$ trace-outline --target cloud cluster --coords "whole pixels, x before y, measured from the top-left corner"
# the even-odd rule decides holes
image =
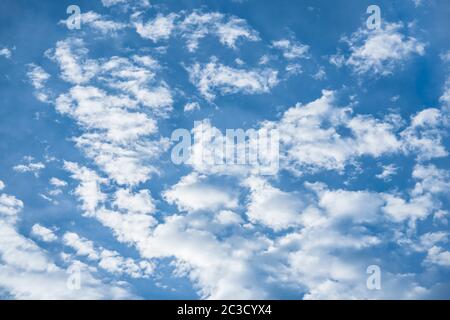
[[[152,174],[161,173],[165,179],[170,172],[160,172],[161,156],[170,144],[161,131],[161,122],[173,115],[176,91],[160,78],[164,69],[152,54],[125,54],[121,56],[92,56],[82,38],[60,40],[46,55],[59,67],[59,74],[51,77],[65,82],[53,92],[47,91],[50,77],[40,66],[30,64],[28,76],[37,92],[43,92],[59,114],[73,120],[80,132],[72,140],[91,162],[64,161],[64,168],[77,185],[70,184],[85,219],[93,219],[110,231],[117,241],[135,249],[138,258],[129,258],[117,248],[111,249],[82,232],[32,225],[31,235],[42,242],[63,243],[66,266],[58,266],[32,241],[21,236],[13,226],[24,204],[12,195],[1,194],[0,199],[0,227],[7,238],[0,241],[2,258],[0,284],[18,297],[46,297],[41,291],[27,291],[18,279],[39,275],[33,284],[51,280],[52,290],[46,296],[69,297],[74,294],[61,289],[68,264],[83,266],[89,280],[85,298],[130,297],[129,292],[117,284],[106,285],[93,277],[99,269],[118,277],[150,278],[162,263],[170,262],[175,276],[188,278],[200,297],[213,299],[318,298],[417,298],[430,296],[434,288],[423,279],[423,266],[449,266],[449,253],[445,245],[449,236],[447,231],[426,230],[421,224],[431,221],[440,228],[447,220],[446,193],[450,186],[450,173],[428,161],[447,155],[444,139],[448,130],[448,87],[441,98],[441,105],[423,110],[402,122],[397,114],[389,114],[382,118],[354,112],[354,106],[339,106],[338,92],[326,90],[315,100],[294,105],[268,120],[254,125],[255,131],[276,130],[280,138],[280,170],[272,177],[261,177],[250,167],[205,165],[194,160],[205,152],[204,146],[194,142],[191,161],[171,183],[161,183],[159,195],[153,188]],[[215,12],[192,11],[157,15],[145,22],[142,13],[132,13],[131,22],[141,37],[156,44],[178,36],[185,40],[190,54],[197,50],[202,39],[211,36],[235,53],[240,40],[258,41],[260,35],[239,18]],[[385,24],[381,30],[371,31],[359,30],[346,40],[350,47],[349,56],[336,56],[333,61],[345,64],[361,76],[371,72],[385,76],[414,54],[424,55],[424,46],[417,38],[403,36],[400,24]],[[183,65],[191,82],[204,98],[212,102],[217,95],[267,93],[279,83],[277,66],[246,68],[241,60],[235,60],[237,67],[232,67],[214,57],[204,64],[195,59]],[[349,165],[358,166],[361,160],[379,161],[383,156],[411,156],[415,159],[409,179],[410,187],[381,191],[321,182],[321,173],[344,174]],[[294,39],[270,42],[289,63],[309,57],[309,47]],[[381,266],[383,273],[383,291],[369,291],[366,285],[368,262]],[[84,15],[85,23],[105,32],[120,30],[97,14],[89,12]],[[202,127],[194,126],[191,133],[218,133],[221,139],[227,139],[209,119]],[[397,164],[386,164],[376,177],[386,183],[396,172]],[[415,259],[413,272],[408,272],[391,263],[393,258]],[[105,6],[132,5],[126,0],[102,0]],[[67,182],[54,178],[49,183],[58,190],[70,186]],[[184,106],[185,112],[199,109],[199,103],[192,102]],[[30,171],[34,162],[29,161],[16,170]],[[411,258],[411,252],[422,256]]]
[[[2,235],[0,242],[0,287],[4,288],[11,296],[17,299],[113,299],[130,298],[134,296],[126,288],[112,284],[107,284],[96,278],[92,272],[76,261],[72,261],[67,265],[59,266],[49,258],[47,252],[30,239],[20,234],[16,225],[18,217],[24,206],[22,201],[11,195],[1,193],[0,198],[0,231]],[[70,275],[68,271],[72,265],[77,265],[82,275],[82,290],[71,289],[67,284]],[[32,229],[32,235],[41,237],[45,241],[55,241],[55,236],[51,230],[39,225],[34,225]]]

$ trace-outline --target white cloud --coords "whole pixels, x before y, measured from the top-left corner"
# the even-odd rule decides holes
[[[63,114],[68,114],[78,121],[80,125],[88,129],[95,128],[104,132],[108,140],[116,142],[126,142],[144,135],[155,133],[156,129],[156,122],[144,113],[127,111],[128,106],[133,107],[133,102],[125,97],[108,96],[105,92],[95,87],[88,87],[74,86],[68,94],[59,96],[56,102],[56,107],[59,112]]]
[[[227,189],[224,178],[212,176],[228,171],[223,167],[215,171],[192,165],[197,172],[189,174],[163,192],[163,199],[176,206],[181,213],[155,212],[156,208],[147,184],[143,185],[157,169],[154,162],[167,144],[158,134],[157,120],[169,112],[173,103],[170,88],[163,82],[156,81],[160,70],[159,62],[149,56],[118,57],[90,59],[84,44],[67,43],[69,49],[53,55],[60,65],[63,79],[74,85],[59,97],[56,106],[58,111],[73,118],[83,133],[72,140],[93,162],[91,169],[66,161],[65,168],[79,183],[74,193],[80,200],[84,214],[110,228],[117,240],[138,249],[140,261],[124,257],[118,252],[100,247],[92,241],[70,233],[64,240],[93,265],[119,276],[148,277],[154,272],[153,258],[169,258],[176,269],[175,275],[188,276],[201,297],[215,299],[226,298],[270,298],[286,290],[298,292],[298,298],[370,298],[375,295],[365,289],[365,269],[370,248],[392,243],[392,233],[411,223],[443,210],[437,198],[448,188],[446,174],[437,168],[421,165],[414,169],[412,180],[416,184],[406,196],[400,193],[378,193],[367,190],[332,189],[323,184],[310,184],[291,192],[254,177],[242,182],[243,175],[235,175],[237,189]],[[405,146],[404,138],[395,134],[399,126],[387,117],[381,120],[372,116],[354,115],[351,107],[338,107],[333,92],[324,91],[322,98],[305,105],[298,104],[282,114],[279,121],[265,122],[260,126],[279,129],[282,133],[285,167],[301,173],[304,168],[341,170],[363,156],[379,157],[401,151]],[[207,65],[197,63],[188,71],[198,71],[194,82],[205,97],[213,99],[215,94],[268,92],[278,81],[275,70],[232,68],[213,60]],[[200,39],[212,33],[225,45],[234,49],[239,39],[251,39],[251,34],[242,29],[247,25],[222,15],[207,15],[196,12],[186,30],[180,31],[175,19],[173,29],[168,33],[162,28],[152,35],[157,41],[179,33],[188,40],[191,50],[195,50]],[[417,297],[428,290],[415,283],[415,275],[391,275],[387,265],[383,273],[383,287],[389,290],[378,295],[400,297]],[[435,118],[431,112],[411,120],[415,129],[433,123]],[[429,235],[421,239],[423,247],[438,244],[442,237]],[[261,232],[261,225],[289,233],[270,235]],[[299,50],[287,50],[287,60],[299,56]],[[238,203],[248,191],[243,186],[250,190],[245,204]],[[382,233],[374,232],[371,226],[384,229]],[[19,256],[13,263],[26,265]],[[63,183],[52,179],[51,184],[57,187]],[[296,45],[292,41],[286,49]],[[417,231],[410,227],[408,233]],[[398,290],[406,288],[407,293]]]
[[[106,284],[94,277],[90,270],[79,265],[79,269],[81,273],[81,290],[72,290],[67,286],[69,275],[68,270],[58,266],[49,258],[46,252],[29,239],[23,236],[16,230],[15,219],[9,219],[0,214],[0,248],[0,287],[2,291],[16,299],[121,299],[134,297],[126,289],[120,286]],[[0,213],[17,215],[23,209],[23,203],[12,195],[1,194],[0,199]]]
[[[45,84],[51,76],[41,67],[34,64],[29,64],[28,66],[29,70],[27,73],[27,75],[32,85],[35,89],[36,90],[35,95],[37,99],[43,102],[48,102],[50,93],[49,94],[48,90],[44,90],[44,86]]]
[[[23,206],[23,202],[12,196],[5,194],[1,194],[0,197],[0,214],[8,216],[13,216],[11,217],[15,218],[16,214],[22,210]]]
[[[32,235],[45,242],[52,242],[57,240],[59,238],[55,235],[54,231],[39,224],[35,224],[32,226],[31,233]]]
[[[157,169],[147,164],[150,160],[155,158],[168,147],[168,140],[157,137],[152,138],[157,132],[156,117],[164,116],[171,110],[173,101],[170,91],[165,83],[157,83],[154,79],[158,66],[157,62],[150,56],[132,56],[131,59],[118,57],[107,59],[92,60],[87,58],[87,50],[81,40],[76,39],[57,42],[57,47],[53,56],[61,66],[63,79],[74,84],[86,83],[82,85],[76,85],[67,92],[59,95],[55,102],[56,109],[61,113],[70,115],[84,129],[85,133],[74,139],[78,147],[84,151],[111,178],[122,184],[133,185],[148,180],[151,174],[156,173]],[[107,88],[103,89],[87,84],[91,79],[104,84]]]
[[[244,221],[239,214],[229,210],[223,210],[218,213],[216,217],[216,221],[220,224],[227,225],[238,225],[243,223]]]
[[[13,170],[20,173],[33,173],[34,176],[37,177],[39,176],[41,170],[45,169],[45,165],[41,162],[32,162],[35,160],[31,157],[26,157],[24,158],[25,162],[24,164],[20,164],[13,167]]]
[[[0,191],[2,191],[5,187],[5,186],[4,182],[0,180]]]
[[[62,74],[61,75],[62,79],[73,84],[80,84],[88,82],[99,71],[98,63],[94,60],[86,58],[89,51],[85,48],[83,39],[73,38],[69,38],[69,39],[57,42],[54,50],[47,51],[48,56],[58,62],[60,66]]]
[[[148,278],[154,271],[154,265],[148,261],[142,260],[137,264],[133,259],[129,258],[125,258],[119,255],[116,251],[112,251],[105,249],[103,249],[100,254],[99,266],[103,269],[111,273],[120,275],[124,274],[128,275],[133,278]]]
[[[322,97],[305,105],[298,104],[284,112],[280,120],[276,122],[267,122],[265,126],[278,129],[280,133],[281,149],[286,153],[284,157],[288,167],[295,171],[301,171],[307,169],[315,170],[319,168],[333,170],[341,170],[359,156],[366,155],[377,157],[386,154],[400,151],[401,143],[396,137],[394,124],[387,122],[383,122],[370,116],[352,115],[352,108],[336,107],[335,93],[331,91],[322,91]],[[345,128],[350,130],[349,135],[340,135],[339,128]]]
[[[29,64],[29,70],[27,74],[32,84],[35,89],[41,89],[43,88],[45,83],[50,77],[50,75],[41,67],[34,64]]]
[[[414,115],[411,120],[411,124],[400,134],[404,141],[404,149],[417,153],[417,157],[420,161],[448,156],[448,152],[443,144],[443,140],[446,134],[446,128],[449,124],[449,119],[447,114],[439,109],[433,108],[429,108],[421,111]]]
[[[137,141],[133,143],[125,144],[114,144],[104,140],[101,136],[94,134],[85,134],[75,139],[76,145],[85,152],[88,157],[94,159],[97,164],[108,176],[119,184],[132,186],[148,180],[152,174],[156,173],[157,169],[150,164],[150,159],[154,159],[169,147],[167,140],[157,141]]]
[[[180,211],[198,211],[202,210],[215,211],[221,209],[231,209],[236,208],[238,204],[238,200],[234,192],[222,186],[213,184],[207,181],[207,177],[196,173],[192,173],[183,177],[182,177],[178,183],[162,193],[166,201],[172,204],[176,204]]]
[[[106,35],[107,34],[113,34],[119,30],[121,30],[127,27],[127,24],[110,20],[98,13],[91,11],[81,13],[80,17],[81,19],[81,24],[82,28],[87,26]],[[67,20],[61,20],[59,23],[63,25],[67,25]]]
[[[9,48],[5,47],[6,48],[1,48],[0,51],[0,56],[2,56],[9,59],[10,57],[11,59],[12,54],[11,50]]]
[[[204,13],[199,10],[195,10],[188,14],[185,12],[166,14],[168,15],[159,14],[151,20],[144,23],[139,13],[134,14],[132,18],[136,31],[142,38],[151,40],[156,42],[169,39],[172,35],[179,36],[186,40],[188,51],[193,52],[198,49],[199,41],[209,35],[217,37],[222,44],[228,47],[235,49],[237,43],[241,38],[249,41],[259,41],[258,33],[250,28],[244,20],[234,16],[228,16],[219,12]]]
[[[177,15],[172,13],[165,16],[159,13],[154,19],[147,22],[145,24],[141,22],[135,22],[134,26],[135,25],[137,33],[143,38],[152,40],[153,42],[157,42],[161,40],[167,40],[170,36],[175,26],[174,21],[177,17]]]
[[[153,200],[150,194],[149,190],[141,190],[137,193],[133,193],[126,189],[119,189],[115,194],[115,199],[113,205],[119,209],[128,212],[142,214],[152,214],[155,210],[155,205]]]
[[[242,38],[251,41],[255,41],[259,40],[258,33],[250,28],[244,20],[233,16],[229,17],[217,12],[205,13],[196,10],[187,16],[186,16],[179,26],[182,36],[182,37],[187,39],[187,44],[188,50],[192,52],[196,50],[198,47],[199,40],[210,34],[215,35],[218,37],[221,43],[231,48],[236,48],[236,41]]]
[[[450,267],[450,251],[446,251],[446,250],[442,248],[437,246],[434,246],[428,250],[427,256],[424,262],[426,263],[430,263],[446,267]]]
[[[327,76],[324,68],[322,67],[320,67],[318,71],[313,75],[311,76],[316,80],[321,80],[326,79]]]
[[[445,194],[450,188],[450,172],[446,170],[442,169],[438,169],[435,165],[421,165],[419,164],[414,167],[412,175],[417,181],[414,188],[412,192],[413,195],[420,195],[428,193],[435,194]]]
[[[154,267],[151,262],[144,260],[137,262],[130,258],[124,258],[117,252],[102,248],[96,248],[93,242],[81,237],[75,233],[71,232],[68,232],[63,236],[64,244],[73,248],[78,256],[86,256],[89,260],[97,262],[99,267],[113,274],[120,275],[126,274],[133,278],[146,278],[154,272]]]
[[[76,179],[80,181],[80,183],[75,190],[75,194],[81,199],[82,203],[82,208],[87,215],[93,215],[99,204],[106,199],[106,195],[101,191],[101,185],[107,181],[103,178],[99,177],[96,172],[85,167],[80,167],[78,164],[70,162],[64,162],[64,168],[72,174],[72,178]]]
[[[67,182],[62,180],[55,177],[52,177],[50,180],[50,184],[55,187],[60,188],[65,187],[67,186]]]
[[[282,51],[283,55],[286,59],[291,60],[301,58],[307,58],[308,56],[309,46],[308,46],[296,41],[292,41],[287,39],[281,39],[283,40],[273,41],[272,43],[273,47]]]
[[[390,181],[392,176],[396,174],[398,169],[395,165],[391,164],[390,164],[382,167],[383,171],[380,173],[376,175],[376,178],[387,181]]]
[[[119,6],[123,6],[123,8],[127,9],[131,6],[133,9],[136,8],[147,8],[151,6],[150,1],[148,0],[101,0],[103,6],[108,7]]]
[[[364,191],[329,190],[319,188],[315,189],[319,197],[318,205],[327,211],[330,218],[334,220],[346,219],[352,219],[352,221],[356,223],[373,222],[377,220],[380,209],[384,202],[381,196],[375,193]]]
[[[249,187],[250,191],[247,206],[247,215],[251,222],[263,224],[277,231],[291,227],[300,225],[300,214],[305,207],[304,199],[297,193],[290,193],[284,192],[272,186],[266,181],[260,178],[252,177],[245,180],[245,185]]]
[[[372,73],[376,75],[386,75],[391,74],[396,65],[401,64],[415,54],[419,55],[423,55],[425,51],[425,44],[421,42],[412,36],[408,37],[401,32],[403,28],[402,24],[388,23],[384,23],[380,29],[369,30],[365,28],[360,29],[349,37],[343,39],[348,43],[351,53],[349,57],[345,59],[345,63],[341,58],[341,61],[352,68],[356,73],[361,74]]]
[[[101,0],[102,4],[106,7],[115,6],[113,5],[121,4],[129,2],[129,0]]]
[[[234,17],[231,17],[229,20],[223,23],[217,24],[217,34],[219,38],[221,43],[231,48],[236,48],[236,43],[239,38],[244,38],[250,41],[255,41],[259,40],[258,34],[247,26],[246,21],[242,19]]]
[[[447,51],[440,54],[440,57],[443,61],[448,63],[449,61],[450,63],[450,50]]]
[[[91,260],[96,260],[99,258],[98,254],[95,249],[92,241],[86,239],[79,236],[75,233],[71,232],[68,232],[64,234],[63,238],[64,244],[71,247],[76,251],[77,255],[84,256]]]
[[[422,5],[422,3],[423,5],[422,0],[412,0],[416,8],[417,7],[418,7]]]
[[[387,204],[383,207],[383,211],[392,217],[395,221],[403,221],[409,219],[415,220],[419,219],[423,219],[427,217],[435,208],[435,203],[430,195],[428,194],[423,195],[412,198],[408,201],[390,194],[384,196]]]
[[[198,102],[191,102],[187,103],[184,107],[184,111],[187,112],[196,110],[200,110],[200,106]]]
[[[146,214],[126,213],[121,213],[101,208],[96,214],[96,218],[104,225],[112,229],[115,235],[120,242],[136,245],[138,249],[142,246],[148,245],[148,239],[150,235],[151,229],[156,224],[156,220],[151,216]]]
[[[197,63],[187,68],[190,80],[198,89],[203,96],[209,100],[213,100],[217,91],[222,95],[238,93],[253,94],[268,93],[270,89],[278,84],[277,71],[270,69],[260,69],[250,70],[233,68],[219,63],[214,56],[210,62],[204,65]]]
[[[142,249],[142,254],[148,258],[159,257],[176,257],[177,274],[188,276],[196,285],[202,298],[215,299],[228,299],[232,298],[245,299],[267,298],[268,294],[264,287],[264,279],[258,277],[258,270],[255,270],[251,260],[253,256],[265,248],[267,244],[262,237],[258,243],[238,236],[230,241],[220,241],[210,232],[202,226],[209,225],[209,220],[204,221],[201,216],[195,215],[182,216],[176,215],[168,217],[164,223],[158,225]]]

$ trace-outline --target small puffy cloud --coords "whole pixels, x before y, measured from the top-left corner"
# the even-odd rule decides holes
[[[395,67],[399,64],[401,64],[415,54],[419,55],[423,55],[425,51],[425,44],[411,36],[406,36],[401,32],[404,28],[402,24],[398,23],[384,23],[380,29],[369,30],[365,28],[360,29],[349,37],[343,40],[349,44],[351,54],[347,58],[339,57],[335,57],[333,61],[337,64],[344,64],[350,67],[358,74],[363,74],[372,73],[375,75],[386,75],[391,74]]]
[[[136,31],[142,38],[149,39],[155,42],[162,40],[167,40],[170,36],[175,26],[174,21],[177,17],[177,15],[172,13],[166,16],[159,14],[152,20],[145,23],[139,22],[135,22]]]
[[[91,260],[95,260],[99,258],[92,241],[86,239],[81,237],[77,234],[72,232],[68,232],[64,234],[63,239],[64,244],[71,247],[76,251],[77,255],[84,256]]]
[[[163,193],[165,200],[170,203],[178,206],[179,210],[186,211],[199,211],[204,210],[211,211],[215,211],[219,209],[232,209],[237,207],[238,201],[236,194],[230,190],[219,185],[216,185],[207,181],[207,177],[196,173],[192,173],[184,177],[183,176],[179,182]]]
[[[29,64],[29,70],[27,74],[31,82],[31,83],[35,89],[41,89],[43,88],[45,83],[50,77],[50,75],[41,67],[37,65],[33,64]]]
[[[219,38],[221,43],[231,48],[236,48],[236,43],[239,38],[243,38],[251,41],[255,41],[259,40],[258,33],[248,27],[245,20],[235,17],[231,17],[227,22],[217,24],[217,35]]]
[[[9,57],[10,59],[12,55],[12,51],[9,48],[5,47],[4,48],[0,48],[0,57],[2,56],[9,59]]]
[[[41,67],[32,63],[28,65],[28,70],[27,75],[32,85],[35,89],[35,95],[37,99],[43,102],[49,102],[49,91],[44,89],[44,86],[48,80],[51,76]]]
[[[55,187],[60,188],[67,186],[67,182],[62,180],[55,177],[52,177],[50,180],[50,184]]]
[[[94,60],[87,58],[88,50],[85,48],[83,39],[73,38],[69,38],[69,39],[58,41],[54,50],[47,51],[47,56],[51,58],[59,64],[61,69],[61,75],[62,79],[74,84],[80,84],[88,82],[99,70],[98,63]]]
[[[281,40],[273,41],[272,46],[277,49],[282,51],[284,58],[291,60],[301,58],[307,58],[308,56],[309,46],[308,46],[296,41],[292,41],[287,39],[283,39]]]
[[[198,89],[203,96],[209,100],[213,100],[217,91],[222,95],[239,93],[250,94],[257,94],[269,92],[271,88],[278,84],[277,70],[269,69],[258,69],[252,70],[238,69],[220,64],[214,56],[210,62],[204,65],[197,63],[187,68],[190,80]]]
[[[53,242],[57,240],[59,238],[55,235],[54,231],[39,224],[34,224],[31,230],[31,234],[37,238],[45,242]]]
[[[191,102],[187,103],[184,107],[184,111],[187,112],[196,110],[200,110],[200,106],[198,102]]]
[[[0,180],[0,191],[2,191],[5,187],[5,186],[4,182]]]
[[[388,181],[390,180],[392,176],[396,174],[398,169],[395,165],[391,164],[390,164],[382,167],[382,172],[376,175],[376,178],[383,180]]]
[[[327,76],[324,68],[322,67],[320,67],[318,71],[314,74],[311,76],[316,80],[321,80],[326,79]]]

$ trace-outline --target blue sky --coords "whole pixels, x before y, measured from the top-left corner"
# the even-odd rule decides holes
[[[0,235],[0,297],[11,299],[119,299],[415,299],[450,298],[450,256],[449,207],[450,171],[448,134],[450,122],[450,51],[448,39],[450,5],[445,0],[361,1],[258,1],[254,0],[182,1],[112,0],[80,1],[37,1],[3,0],[0,17]],[[264,176],[253,167],[216,165],[194,162],[178,165],[173,162],[171,134],[179,129],[225,133],[227,129],[275,130],[279,135],[278,171]],[[69,29],[66,10],[72,4],[81,10],[80,29]],[[381,26],[372,30],[366,23],[370,4],[380,8]],[[369,266],[378,266],[381,284],[375,289],[367,285]],[[192,157],[212,146],[192,145]],[[202,129],[194,121],[204,121]]]

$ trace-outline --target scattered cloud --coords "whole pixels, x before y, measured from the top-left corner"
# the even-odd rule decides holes
[[[257,94],[269,92],[271,88],[278,84],[277,71],[270,69],[258,69],[254,70],[238,69],[221,64],[214,56],[210,62],[204,65],[197,63],[187,68],[190,80],[198,89],[203,96],[209,100],[213,100],[217,92],[223,95],[241,92],[247,94]]]
[[[40,240],[44,241],[45,242],[53,242],[57,240],[59,238],[55,235],[54,231],[39,224],[34,224],[31,230],[31,234]]]

